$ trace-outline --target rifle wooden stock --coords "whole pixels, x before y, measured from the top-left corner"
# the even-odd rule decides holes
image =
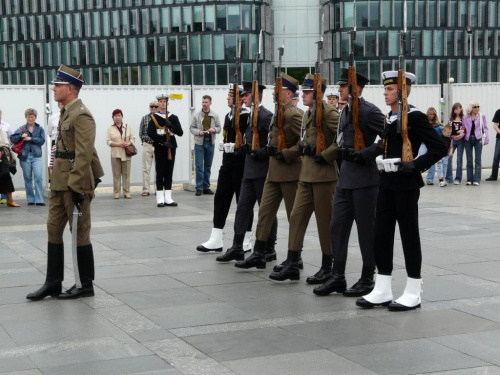
[[[407,98],[406,79],[406,75],[404,70],[400,70],[398,73],[398,100],[400,101],[398,104],[399,108],[398,109],[398,116],[401,122],[401,135],[403,143],[402,150],[402,162],[409,162],[413,161],[412,146],[408,136],[408,105]]]
[[[169,130],[167,126],[165,126],[165,131],[166,141],[169,142],[170,138],[169,134]],[[167,160],[172,160],[171,148],[167,148]],[[167,124],[169,120],[169,116],[167,111],[166,118]]]
[[[321,75],[316,73],[314,76],[314,89],[315,111],[315,124],[317,136],[316,141],[316,154],[319,154],[325,150],[326,150],[326,141],[322,126],[323,122],[323,99],[322,82]]]
[[[359,126],[359,99],[357,91],[357,80],[356,69],[353,65],[348,68],[348,78],[349,92],[351,100],[350,104],[349,112],[350,120],[353,126],[355,134],[354,145],[354,150],[358,151],[365,148],[363,134]]]
[[[260,140],[258,130],[258,124],[259,102],[259,86],[258,81],[253,81],[252,86],[253,111],[252,116],[252,127],[253,133],[252,146],[252,150],[260,149]]]
[[[238,83],[237,85],[235,82],[233,90],[233,104],[234,108],[233,117],[233,123],[235,131],[236,136],[235,141],[235,148],[241,147],[243,143],[243,138],[240,129],[240,116],[241,106],[240,99]]]
[[[282,90],[283,92],[282,83],[282,78],[276,78],[275,94],[276,98],[276,123],[278,131],[278,142],[277,147],[278,151],[280,151],[287,148],[285,135],[283,125],[283,105]]]

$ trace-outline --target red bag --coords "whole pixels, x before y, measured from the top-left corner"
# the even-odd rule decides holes
[[[19,155],[21,155],[23,150],[24,142],[21,140],[20,140],[12,146],[12,151]],[[22,132],[23,134],[25,133],[24,128],[25,127],[21,127]]]

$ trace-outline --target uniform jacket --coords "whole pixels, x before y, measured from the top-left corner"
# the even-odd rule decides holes
[[[28,125],[26,124],[22,126],[18,129],[10,136],[10,140],[13,145],[22,139],[23,129],[24,133],[28,134],[32,139],[23,143],[22,154],[18,156],[21,161],[26,161],[30,151],[33,155],[33,157],[38,158],[42,156],[42,150],[41,146],[45,143],[45,132],[42,126],[35,122],[33,129],[33,133],[29,134]]]
[[[68,191],[68,186],[72,190],[79,193],[86,192],[92,192],[94,188],[94,178],[92,166],[96,166],[97,153],[95,151],[94,145],[96,130],[96,125],[93,116],[80,99],[75,99],[66,105],[61,111],[60,124],[60,132],[56,143],[57,151],[64,152],[75,152],[75,158],[73,162],[69,159],[56,158],[54,162],[53,171],[51,178],[51,190],[58,191]]]
[[[302,164],[302,160],[299,155],[299,150],[298,143],[300,139],[302,117],[299,111],[290,102],[284,106],[283,117],[283,127],[287,148],[281,151],[285,160],[279,160],[274,157],[270,157],[267,180],[271,182],[278,182],[295,181],[299,179]],[[278,143],[278,126],[274,123],[277,119],[275,112],[269,131],[269,146],[277,147]]]
[[[232,112],[229,112],[225,117],[223,131],[223,143],[235,143],[236,139],[236,130],[233,124]],[[229,153],[223,152],[223,160],[222,162],[225,166],[229,163],[234,163],[242,166],[243,168],[245,161],[245,154]],[[243,137],[248,126],[249,111],[244,111],[244,107],[242,107],[240,113],[240,120],[239,129],[242,136]]]
[[[424,171],[448,154],[448,150],[438,134],[429,122],[426,114],[425,114],[411,105],[408,116],[408,135],[412,146],[413,162],[417,170],[411,174],[405,174],[398,172],[381,172],[381,185],[388,189],[397,190],[409,190],[421,188],[424,184],[421,174]],[[401,134],[397,133],[397,114],[390,113],[386,116],[387,128],[384,132],[387,143],[385,150],[381,150],[384,154],[384,158],[401,158],[403,142]],[[417,158],[418,150],[423,142],[427,148],[426,153]]]
[[[327,162],[327,164],[320,164],[315,161],[313,156],[304,155],[302,170],[300,176],[300,181],[312,183],[317,182],[323,182],[336,181],[338,178],[338,171],[336,162],[337,154],[337,144],[335,143],[337,132],[339,117],[339,113],[336,108],[323,102],[323,120],[322,129],[325,136],[326,148],[321,154]],[[312,112],[309,108],[304,115],[303,131],[304,133],[303,145],[307,145],[316,146],[317,138],[317,133],[315,120],[312,115]]]
[[[489,131],[485,114],[477,113],[475,120],[475,136],[477,140],[481,140],[483,136],[483,131],[485,136],[485,143],[489,143]],[[470,115],[465,115],[462,120],[462,124],[465,129],[465,141],[469,141],[471,133],[472,125],[472,120]],[[481,130],[481,125],[483,126],[483,130]],[[481,118],[481,121],[478,119]]]
[[[269,158],[267,152],[267,147],[269,128],[273,115],[273,114],[262,105],[259,107],[257,127],[259,135],[260,147],[254,154],[256,156],[251,156],[251,153],[246,155],[243,179],[250,179],[265,178],[268,172],[269,162]],[[247,127],[244,136],[244,141],[251,149],[253,138],[253,130],[251,122],[250,124],[251,117],[249,117]]]
[[[166,141],[165,131],[169,131],[170,136],[169,140],[173,148],[177,148],[177,143],[174,135],[183,136],[183,131],[181,125],[177,116],[168,112],[169,119],[168,121],[164,118],[158,114],[154,114],[154,116],[161,127],[167,126],[167,129],[157,129],[155,124],[151,119],[149,122],[147,134],[153,140],[153,144],[155,148],[161,148],[166,149],[164,145]]]
[[[378,185],[380,181],[379,173],[375,161],[375,157],[379,155],[379,145],[374,143],[377,136],[382,134],[384,127],[384,115],[378,107],[361,97],[359,100],[359,125],[362,132],[366,148],[360,151],[367,163],[361,164],[351,161],[343,160],[341,166],[338,187],[345,189],[352,189],[369,187]],[[339,127],[343,135],[344,142],[342,147],[347,148],[354,148],[354,142],[355,134],[353,125],[349,123],[349,108],[347,105],[341,113]]]
[[[127,156],[123,147],[115,146],[111,146],[112,142],[130,141],[134,145],[136,140],[131,126],[127,124],[123,123],[122,128],[122,135],[118,128],[115,124],[109,126],[106,136],[106,141],[107,145],[111,148],[111,158],[117,158],[123,161],[131,160],[131,156]]]
[[[205,137],[198,134],[200,130],[203,130],[203,121],[205,114],[201,109],[199,112],[196,112],[192,119],[190,126],[190,131],[194,136],[195,144],[202,145]],[[210,127],[215,128],[215,132],[210,134],[211,136],[211,144],[213,145],[215,144],[216,134],[219,134],[221,131],[221,126],[220,122],[219,115],[211,109],[208,114],[211,121]]]

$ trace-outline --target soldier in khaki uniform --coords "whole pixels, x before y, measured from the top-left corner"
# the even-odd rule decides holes
[[[323,122],[322,127],[327,149],[316,155],[317,133],[315,119],[312,112],[314,101],[314,78],[313,74],[307,74],[302,86],[303,96],[303,104],[309,108],[304,115],[304,119],[302,127],[303,136],[300,148],[303,158],[303,163],[294,204],[290,219],[289,242],[288,256],[286,262],[280,270],[274,272],[269,276],[272,280],[283,281],[288,279],[293,280],[300,279],[299,267],[298,262],[309,220],[313,212],[315,213],[322,255],[322,267],[315,275],[308,278],[307,283],[316,284],[324,282],[332,274],[332,253],[330,235],[331,208],[333,200],[333,195],[338,177],[338,171],[336,163],[337,153],[337,146],[335,142],[339,117],[337,109],[324,103],[317,103],[323,106]],[[322,91],[326,90],[326,80],[322,79]]]
[[[292,98],[299,87],[297,80],[283,72],[281,75],[283,84],[282,97],[284,106],[283,111],[283,128],[287,148],[282,150],[278,151],[278,137],[277,114],[275,113],[270,127],[268,148],[269,160],[269,168],[263,191],[262,199],[259,210],[254,251],[248,259],[236,263],[234,267],[247,269],[255,267],[262,269],[266,267],[266,243],[270,233],[272,225],[282,200],[284,200],[288,219],[292,210],[302,163],[299,153],[298,144],[300,137],[301,122],[302,116],[292,102]],[[276,259],[275,251],[273,255],[267,257]]]
[[[90,241],[90,230],[91,226],[90,203],[94,196],[95,184],[103,174],[102,169],[94,147],[96,125],[91,113],[78,97],[80,89],[84,83],[83,74],[67,66],[61,65],[53,82],[54,99],[63,104],[59,123],[54,166],[51,178],[51,185],[49,215],[47,221],[48,237],[47,268],[46,281],[40,289],[27,295],[27,299],[38,300],[50,296],[66,299],[93,296],[94,262],[92,245]],[[64,256],[63,233],[67,223],[72,227],[73,211],[75,206],[82,212],[78,220],[77,235],[77,258],[82,288],[73,287],[61,295],[62,283],[64,272]]]

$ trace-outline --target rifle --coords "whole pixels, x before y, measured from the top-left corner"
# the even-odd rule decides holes
[[[353,30],[348,32],[350,37],[349,67],[348,70],[348,85],[349,97],[348,101],[349,105],[349,121],[353,126],[355,133],[354,146],[354,150],[358,151],[365,148],[363,134],[359,126],[359,99],[357,91],[357,78],[354,57],[354,42],[356,38],[356,0],[354,0],[354,15],[353,21],[354,23]]]
[[[286,140],[284,131],[283,122],[283,101],[282,92],[283,88],[282,84],[281,71],[282,57],[284,53],[285,26],[283,26],[283,39],[282,46],[278,48],[279,54],[279,63],[276,81],[275,82],[275,103],[276,123],[278,131],[278,139],[277,150],[280,151],[287,148]]]
[[[407,15],[406,0],[404,2],[403,13],[404,27],[400,34],[400,51],[399,60],[398,83],[398,113],[397,132],[401,134],[403,143],[402,152],[402,162],[409,162],[413,161],[412,146],[408,136],[408,107],[406,85],[405,63],[404,56],[406,45]]]
[[[166,124],[165,126],[165,130],[166,142],[169,142],[170,140],[169,130]],[[172,160],[171,148],[167,148],[167,160]],[[168,112],[167,110],[166,117],[166,121],[168,125],[169,119],[169,117]]]
[[[262,29],[259,35],[259,47],[258,51],[256,55],[256,59],[253,72],[252,93],[252,127],[253,133],[252,146],[252,150],[260,149],[260,142],[258,130],[258,123],[259,103],[260,105],[259,96],[259,84],[257,80],[257,75],[258,61],[260,60],[262,44]]]
[[[315,120],[316,130],[317,134],[316,145],[316,154],[319,154],[325,150],[326,150],[326,141],[322,126],[323,124],[323,99],[322,80],[320,72],[320,65],[322,56],[321,54],[323,46],[323,36],[322,36],[324,24],[324,13],[322,17],[320,29],[320,39],[317,43],[318,45],[318,49],[317,60],[315,65],[314,84],[314,91],[313,96],[314,100],[313,105],[313,112]]]
[[[237,42],[236,65],[236,70],[234,75],[233,98],[233,125],[236,135],[234,148],[239,148],[243,143],[243,138],[240,129],[240,113],[241,107],[239,91],[238,80],[238,75],[240,67],[241,51],[241,38]]]

